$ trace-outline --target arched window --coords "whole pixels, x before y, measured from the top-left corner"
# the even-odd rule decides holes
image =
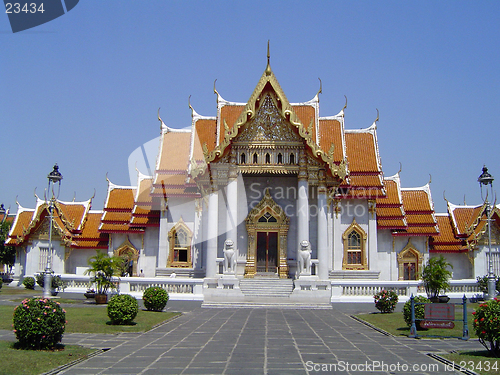
[[[265,159],[266,164],[270,164],[271,160],[270,162],[270,155],[271,154],[267,153],[266,152]]]
[[[278,164],[282,164],[283,162],[283,157],[282,153],[278,153],[277,158],[277,162]]]
[[[366,257],[366,234],[362,228],[353,220],[352,224],[349,227],[343,234],[344,248],[343,269],[348,270],[359,270],[368,269]]]
[[[357,231],[352,231],[348,236],[347,263],[352,264],[361,265],[362,263],[361,259],[362,259],[361,255],[362,249],[361,236]]]
[[[240,164],[246,164],[246,157],[245,153],[242,153],[240,156]]]
[[[167,264],[168,267],[191,267],[191,240],[192,234],[189,228],[185,224],[181,218],[177,224],[170,230],[169,235],[169,250],[170,248]]]
[[[289,157],[289,163],[291,164],[295,164],[295,156],[292,152]]]
[[[411,238],[405,247],[401,251],[398,255],[398,268],[399,272],[398,279],[401,280],[417,280],[422,269],[423,258],[423,254],[416,250],[411,242]]]
[[[253,164],[257,164],[258,162],[258,157],[257,153],[254,153],[253,156]]]

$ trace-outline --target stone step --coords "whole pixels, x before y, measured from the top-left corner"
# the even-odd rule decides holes
[[[296,303],[275,301],[273,302],[203,302],[201,307],[204,308],[256,308],[279,309],[332,309],[332,305],[329,303]]]
[[[255,279],[242,279],[239,286],[242,292],[245,296],[258,297],[288,297],[292,293],[293,289],[293,280],[289,279],[265,278],[259,278]]]

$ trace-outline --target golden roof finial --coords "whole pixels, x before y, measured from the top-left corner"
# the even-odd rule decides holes
[[[377,113],[377,117],[374,122],[375,123],[377,123],[379,120],[379,110],[376,108]]]
[[[316,95],[319,99],[319,94],[322,93],[322,82],[320,78],[318,76],[319,83],[320,81],[320,86],[319,90]]]
[[[400,168],[398,172],[397,171],[398,176],[402,171],[402,164],[403,163],[399,162],[400,166]]]
[[[345,104],[342,110],[344,111],[347,107],[347,99],[346,95],[344,95],[345,99]]]
[[[267,76],[271,75],[272,71],[270,65],[270,42],[268,39],[267,50],[267,66],[265,72]]]

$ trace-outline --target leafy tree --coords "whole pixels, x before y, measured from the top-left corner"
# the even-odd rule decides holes
[[[119,275],[119,265],[122,260],[118,257],[109,257],[107,253],[97,250],[95,255],[88,259],[89,268],[83,274],[92,274],[94,275],[92,279],[96,284],[97,294],[107,294],[108,289],[112,289],[116,287],[112,281],[112,276]]]
[[[8,221],[3,221],[5,222],[0,223],[0,264],[5,264],[9,267],[9,271],[11,271],[13,266],[15,262],[15,257],[16,251],[14,246],[5,246],[5,242],[8,238],[8,236],[12,223]]]

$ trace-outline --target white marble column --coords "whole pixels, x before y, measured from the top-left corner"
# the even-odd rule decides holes
[[[236,161],[236,157],[233,150],[231,154],[229,171],[228,176],[228,180],[226,192],[227,196],[227,204],[226,211],[227,209],[226,226],[226,239],[229,239],[233,241],[236,252],[237,254],[237,224],[238,226],[237,217],[238,191]]]
[[[300,246],[300,242],[304,240],[309,241],[309,190],[307,168],[305,153],[301,151],[299,163],[298,186],[297,209],[297,250]]]
[[[319,176],[318,197],[318,232],[317,236],[318,240],[317,243],[318,247],[317,251],[318,263],[318,275],[320,280],[328,280],[328,239],[327,208],[327,193],[325,181],[325,174],[324,170],[320,170]]]
[[[368,231],[368,268],[371,270],[378,270],[377,238],[377,228],[376,209],[376,205],[375,201],[369,200],[368,203],[369,218]]]
[[[212,187],[212,192],[209,196],[208,210],[207,239],[207,246],[206,269],[206,277],[211,278],[216,277],[217,271],[217,266],[218,226],[218,192],[217,185],[214,184]]]
[[[342,265],[344,253],[343,244],[341,220],[342,208],[340,200],[334,200],[333,205],[333,213],[332,211],[333,219],[333,270],[342,270]]]

